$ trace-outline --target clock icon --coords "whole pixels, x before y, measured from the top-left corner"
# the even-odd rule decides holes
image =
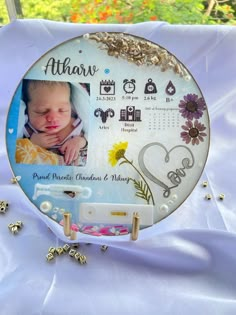
[[[136,86],[135,85],[135,80],[133,79],[130,80],[126,79],[122,82],[124,83],[123,86],[124,91],[128,94],[132,94],[135,90]]]

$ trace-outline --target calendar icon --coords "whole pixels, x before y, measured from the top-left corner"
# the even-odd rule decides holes
[[[100,83],[100,95],[115,95],[115,82],[112,80],[102,80]]]

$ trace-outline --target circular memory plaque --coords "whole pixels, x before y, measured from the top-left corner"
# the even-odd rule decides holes
[[[70,219],[68,236],[73,230],[96,236],[107,235],[123,235],[131,232],[134,213],[139,217],[140,229],[152,226],[175,211],[191,193],[200,177],[207,159],[210,138],[209,118],[204,97],[192,76],[183,64],[164,48],[142,38],[122,33],[111,33],[99,32],[85,35],[63,43],[42,56],[29,70],[22,79],[14,95],[8,113],[6,129],[6,140],[9,159],[14,174],[18,179],[19,185],[29,199],[49,223],[58,223],[59,236],[65,234],[65,218],[68,214]]]

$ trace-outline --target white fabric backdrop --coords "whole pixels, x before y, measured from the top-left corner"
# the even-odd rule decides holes
[[[107,314],[118,315],[169,314],[174,315],[205,314],[236,315],[236,199],[235,194],[236,158],[236,103],[236,28],[228,26],[178,26],[160,22],[150,22],[133,25],[84,25],[53,22],[41,20],[18,20],[0,29],[0,200],[8,200],[10,204],[8,212],[0,217],[0,315],[56,315],[75,314],[88,315]],[[90,245],[82,244],[79,250],[87,256],[88,262],[87,266],[80,266],[66,256],[58,257],[54,263],[46,263],[45,256],[50,246],[58,246],[62,244],[33,211],[31,204],[17,185],[12,185],[10,181],[12,175],[8,161],[5,146],[5,122],[10,102],[18,83],[31,65],[43,54],[53,47],[68,39],[93,31],[121,31],[140,36],[164,46],[186,65],[198,83],[207,102],[211,123],[211,144],[209,157],[201,179],[191,195],[178,210],[158,224],[141,232],[138,242],[130,242],[126,239],[122,242],[114,242],[112,238],[105,238],[109,248],[104,254],[100,250],[100,245],[104,243],[104,239],[96,238],[96,244]],[[26,224],[18,236],[14,236],[9,233],[7,225],[20,219]],[[204,199],[205,193],[211,193],[214,198],[209,202]],[[223,193],[227,196],[223,202],[218,200],[219,193]],[[208,180],[209,186],[205,188],[201,187],[202,180]],[[82,241],[90,241],[86,237]]]

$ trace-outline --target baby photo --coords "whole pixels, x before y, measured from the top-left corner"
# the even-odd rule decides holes
[[[17,163],[30,164],[64,165],[85,166],[87,159],[87,149],[88,145],[87,136],[87,127],[86,125],[89,108],[89,84],[75,84],[70,82],[54,81],[48,81],[24,79],[22,83],[22,97],[20,102],[20,106],[18,128],[18,133],[15,158]]]

